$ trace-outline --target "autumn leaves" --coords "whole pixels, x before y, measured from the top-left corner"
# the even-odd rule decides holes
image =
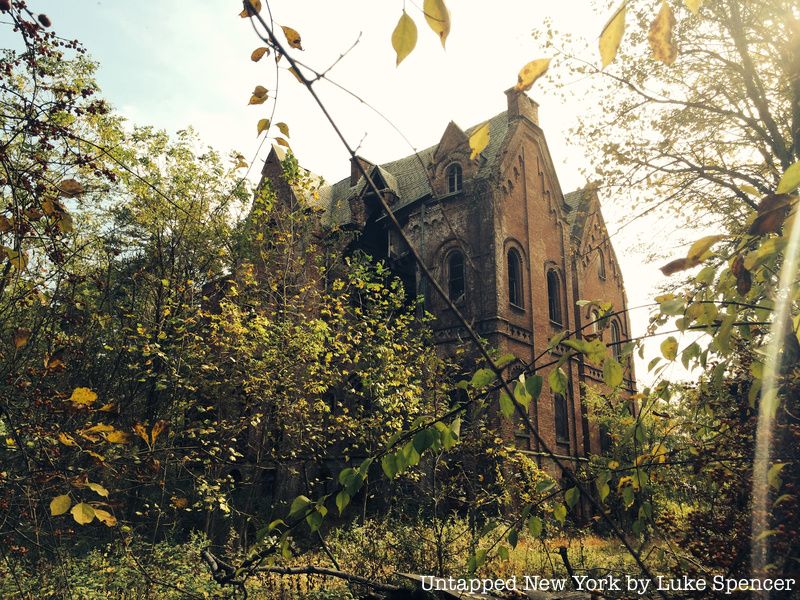
[[[396,65],[400,64],[415,48],[418,36],[416,24],[404,9],[391,37],[392,44],[397,56]],[[439,38],[444,49],[450,30],[451,24],[449,11],[443,0],[425,0],[423,6],[423,13],[426,21],[431,29]]]

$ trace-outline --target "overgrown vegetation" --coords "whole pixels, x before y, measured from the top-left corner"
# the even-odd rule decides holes
[[[681,100],[645,97],[645,103],[674,106],[651,125],[667,141],[642,144],[624,135],[642,130],[635,118],[605,143],[604,174],[628,186],[646,185],[719,216],[720,234],[702,238],[664,269],[666,275],[703,267],[657,300],[649,335],[668,335],[650,369],[657,382],[630,400],[617,392],[622,368],[603,340],[566,332],[556,340],[603,369],[607,389],[593,392],[593,414],[609,437],[609,450],[563,482],[556,481],[496,433],[498,421],[528,409],[546,385],[563,392],[562,361],[545,377],[531,371],[513,381],[496,380],[513,357],[493,356],[487,365],[435,356],[421,308],[385,266],[346,249],[348,233],[323,227],[314,203],[316,184],[289,153],[280,178],[253,190],[237,174],[241,159],[202,149],[191,130],[174,135],[124,124],[101,99],[82,47],[51,34],[47,17],[30,13],[22,1],[0,3],[19,40],[19,50],[5,50],[0,65],[0,240],[4,254],[0,267],[0,594],[4,597],[219,597],[244,591],[261,598],[340,598],[399,585],[395,571],[492,576],[622,572],[697,576],[789,576],[797,574],[798,329],[796,190],[800,184],[800,17],[795,6],[779,1],[695,0],[678,28],[668,2],[653,16],[650,5],[630,3],[639,24],[655,16],[647,38],[656,59],[684,70],[643,68],[644,28],[633,29],[633,51],[611,77],[635,95],[656,76],[660,90],[680,94]],[[603,67],[614,61],[625,30],[626,4],[601,32]],[[666,381],[663,367],[679,360],[700,374],[695,385]],[[604,104],[616,122],[637,111],[636,99],[616,95]],[[440,0],[425,15],[443,44],[451,24]],[[518,87],[528,89],[549,66],[546,60],[525,66]],[[410,25],[402,20],[395,44],[399,61],[412,50]],[[333,564],[334,578],[280,570]],[[615,307],[594,298],[600,332]],[[477,155],[489,132],[479,127],[470,142]],[[687,148],[687,142],[716,136],[714,148]],[[274,190],[281,184],[296,191],[287,205]],[[284,27],[289,47],[301,48],[299,33]],[[688,331],[703,334],[682,343],[675,335]],[[254,105],[267,100],[257,87]]]

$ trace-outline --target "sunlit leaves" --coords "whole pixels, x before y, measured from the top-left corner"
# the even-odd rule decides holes
[[[73,447],[78,446],[75,440],[72,436],[67,433],[63,432],[59,432],[58,437],[59,442],[66,446]]]
[[[112,514],[107,511],[98,508],[94,508],[94,516],[100,521],[109,527],[113,527],[117,524],[117,520]]]
[[[686,7],[695,15],[699,13],[700,8],[705,0],[684,0]]]
[[[391,39],[392,46],[396,53],[396,65],[398,65],[413,51],[416,45],[418,33],[416,24],[407,14],[404,10],[392,34]]]
[[[301,41],[301,37],[299,33],[291,27],[285,26],[281,26],[282,29],[288,43],[291,47],[299,50],[303,50]]]
[[[514,403],[505,391],[501,391],[499,400],[499,404],[502,414],[509,420],[513,414],[515,410]]]
[[[606,384],[611,387],[617,387],[623,383],[623,369],[620,363],[615,358],[608,356],[603,363],[603,379]]]
[[[79,387],[74,389],[69,399],[75,406],[80,407],[90,406],[92,404],[97,400],[97,393],[86,387]]]
[[[599,39],[599,49],[603,68],[609,65],[614,60],[621,42],[625,29],[625,18],[627,10],[627,0],[623,2],[611,17],[603,29]]]
[[[67,512],[72,504],[70,497],[67,495],[59,495],[52,499],[49,506],[51,516],[56,516],[61,515]]]
[[[795,191],[800,185],[800,160],[791,165],[783,174],[776,190],[776,194],[785,194]]]
[[[70,512],[72,515],[76,523],[83,525],[90,523],[95,517],[95,509],[87,503],[81,502],[72,507]]]
[[[252,51],[250,58],[252,62],[257,62],[270,53],[270,49],[266,47],[259,47]]]
[[[554,506],[552,510],[554,518],[562,525],[565,523],[565,519],[567,514],[567,507],[560,503]]]
[[[675,23],[675,18],[672,9],[667,1],[664,0],[656,17],[652,23],[648,35],[648,41],[654,58],[670,66],[676,59],[678,50],[673,40],[673,30]]]
[[[708,257],[707,254],[712,246],[719,241],[726,237],[723,235],[710,235],[702,238],[694,242],[690,248],[685,258],[680,258],[672,261],[660,268],[664,275],[668,276],[680,271],[695,267]]]
[[[670,336],[662,342],[660,346],[661,354],[668,360],[673,361],[677,358],[678,342],[674,336]]]
[[[538,516],[533,516],[529,517],[527,524],[528,530],[531,536],[535,538],[539,538],[542,534],[543,526],[542,519]]]
[[[539,58],[528,63],[522,68],[518,74],[518,80],[514,90],[522,92],[530,90],[535,82],[546,73],[549,67],[551,60],[550,58]]]
[[[490,140],[489,122],[485,122],[479,126],[469,138],[469,145],[471,150],[470,159],[474,160],[480,156],[480,155],[488,145]]]
[[[450,14],[448,9],[443,0],[424,0],[423,9],[426,21],[432,30],[437,34],[441,41],[442,47],[445,47],[446,40],[449,34],[451,25],[450,20]]]
[[[281,133],[286,137],[290,137],[289,133],[289,129],[287,124],[283,122],[280,122],[276,124],[276,126]]]
[[[110,443],[121,444],[128,444],[131,440],[131,436],[127,433],[116,429],[104,435],[106,441]]]
[[[580,496],[580,490],[576,487],[572,487],[566,491],[564,496],[567,504],[570,508],[574,508],[578,501]]]
[[[97,483],[89,482],[85,485],[94,492],[103,497],[108,497],[109,493],[107,489],[103,486]]]
[[[263,104],[268,98],[268,90],[264,87],[258,84],[254,89],[252,93],[248,104],[252,105],[256,105]]]

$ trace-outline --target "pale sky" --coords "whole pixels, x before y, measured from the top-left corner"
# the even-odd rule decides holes
[[[236,0],[29,0],[30,9],[47,13],[60,36],[79,39],[100,64],[98,79],[105,97],[129,120],[173,131],[192,125],[204,142],[220,150],[238,149],[250,160],[257,150],[256,122],[275,111],[274,121],[289,124],[292,148],[303,166],[333,182],[349,174],[348,156],[306,90],[285,70],[286,61],[282,61],[278,84],[277,104],[246,105],[253,87],[263,84],[274,98],[276,87],[274,62],[268,58],[253,64],[249,53],[261,44],[247,20],[237,17],[242,5]],[[406,2],[407,13],[418,23],[417,49],[396,69],[390,37],[403,8],[403,0],[274,0],[271,5],[275,23],[292,27],[301,34],[304,51],[294,56],[322,72],[358,40],[357,44],[327,75],[381,111],[419,150],[437,142],[450,119],[465,129],[506,109],[505,90],[515,84],[517,72],[527,61],[549,55],[530,35],[549,18],[554,28],[584,39],[592,50],[611,9],[594,13],[586,0],[494,0],[449,0],[453,26],[445,50],[425,22],[417,2]],[[584,186],[580,170],[586,163],[584,151],[568,143],[568,130],[592,101],[582,76],[569,73],[554,60],[549,72],[529,93],[540,105],[540,118],[564,192]],[[390,126],[357,101],[321,80],[317,91],[352,145],[372,162],[385,162],[411,153],[411,148]],[[663,280],[655,264],[646,264],[637,247],[654,224],[644,221],[627,228],[612,240],[620,262],[631,307],[649,302]],[[613,233],[628,213],[601,196],[608,228]],[[658,353],[659,340],[649,346],[644,362],[637,359],[637,379],[646,383],[645,364]],[[642,335],[647,319],[647,309],[631,312],[633,335]],[[554,81],[569,82],[570,97],[563,102],[552,93]],[[270,146],[263,145],[261,160]],[[598,61],[591,53],[585,58]]]

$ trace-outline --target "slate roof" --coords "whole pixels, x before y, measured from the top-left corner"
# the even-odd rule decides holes
[[[426,167],[431,163],[438,144],[405,157],[375,167],[389,188],[398,195],[399,200],[393,208],[396,210],[409,205],[422,198],[432,194]],[[350,186],[349,176],[331,185],[324,185],[318,191],[319,199],[315,204],[326,211],[325,220],[330,224],[347,224],[351,219],[348,198],[359,193],[367,186],[362,176],[355,186]],[[482,176],[489,174],[499,161],[499,152],[508,131],[508,123],[507,112],[503,112],[489,119],[490,142],[482,154],[482,162],[477,175]],[[483,122],[464,131],[468,138]]]
[[[590,188],[587,187],[568,193],[564,195],[564,200],[568,210],[567,217],[571,230],[571,235],[576,238],[580,239],[583,233],[583,229],[589,216],[588,209],[592,192]]]
[[[398,210],[432,194],[427,168],[432,161],[438,146],[437,144],[410,155],[396,160],[372,167],[371,174],[376,172],[399,199],[393,208]],[[350,185],[349,176],[331,185],[322,185],[317,191],[319,196],[310,202],[325,213],[324,220],[330,225],[340,225],[350,223],[351,217],[348,199],[361,193],[367,184],[362,176],[354,186]],[[489,119],[490,143],[482,154],[482,161],[476,177],[488,177],[497,166],[501,158],[500,153],[509,130],[508,116],[506,110]],[[573,235],[580,235],[588,215],[578,208],[588,204],[589,192],[586,188],[566,194],[564,198]],[[479,123],[463,131],[468,137],[483,123]]]

